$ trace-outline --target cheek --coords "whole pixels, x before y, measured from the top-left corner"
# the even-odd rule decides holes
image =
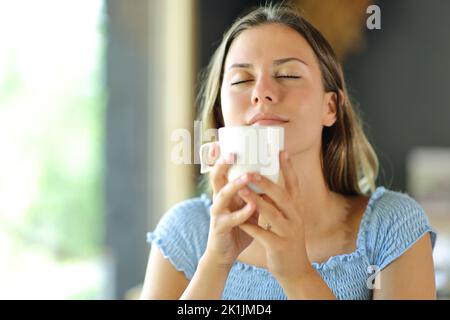
[[[322,105],[324,93],[319,89],[320,87],[319,85],[306,83],[306,84],[294,92],[291,96],[291,101],[288,105],[296,106],[294,111],[300,118],[308,119],[313,122],[318,121],[320,122],[319,118],[321,117],[322,111]]]
[[[309,91],[298,92],[295,97],[291,97],[295,102],[288,105],[292,106],[291,114],[293,115],[293,120],[287,129],[286,140],[287,147],[297,151],[304,150],[321,141],[322,124],[321,123],[321,103],[320,96],[316,91],[315,93],[309,90]]]
[[[233,93],[222,89],[221,94],[221,100],[222,112],[224,120],[226,126],[231,126],[244,125],[246,120],[245,116],[249,99],[248,95],[244,92],[237,93]]]
[[[294,91],[293,92],[298,100],[299,101],[303,102],[306,104],[314,105],[315,104],[319,101],[321,95],[321,91],[317,88],[317,85],[310,80],[306,81],[306,79],[304,83],[303,83]]]
[[[291,106],[291,112],[294,116],[297,122],[302,122],[303,125],[315,124],[317,121],[320,125],[321,109],[322,109],[320,93],[316,92],[312,90],[308,89],[309,90],[299,90],[290,96],[290,101],[287,105]]]

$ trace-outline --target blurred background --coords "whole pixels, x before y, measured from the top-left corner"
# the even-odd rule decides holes
[[[198,165],[176,164],[170,161],[172,147],[177,143],[172,133],[177,127],[191,131],[192,163],[196,148],[201,141],[194,131],[195,103],[199,73],[207,64],[223,33],[236,17],[262,1],[238,0],[217,1],[205,0],[64,0],[0,0],[0,299],[132,299],[137,297],[143,280],[150,247],[145,241],[146,232],[153,229],[166,210],[179,201],[198,195]],[[297,7],[330,41],[344,65],[350,93],[363,117],[366,131],[379,157],[381,168],[378,185],[410,194],[424,207],[439,236],[434,254],[439,299],[450,299],[450,124],[449,80],[450,68],[450,2],[443,0],[322,0],[297,0]],[[370,14],[365,11],[373,3],[381,8],[381,30],[369,30],[365,25]]]

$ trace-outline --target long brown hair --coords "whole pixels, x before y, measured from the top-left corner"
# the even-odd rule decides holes
[[[222,83],[224,62],[232,41],[237,38],[240,33],[247,29],[265,24],[276,23],[286,25],[299,33],[309,44],[314,52],[319,64],[325,92],[335,92],[337,96],[337,111],[335,123],[330,127],[324,127],[322,133],[322,142],[321,157],[324,176],[330,190],[345,195],[361,195],[370,193],[375,190],[375,183],[378,173],[378,159],[362,128],[362,122],[351,103],[346,87],[342,68],[331,46],[319,31],[300,15],[294,7],[287,4],[270,4],[258,7],[235,21],[231,27],[224,35],[221,43],[215,52],[207,68],[204,73],[198,98],[199,104],[199,118],[202,122],[202,135],[209,129],[217,129],[224,126],[220,102],[220,88]],[[211,194],[208,175],[201,176],[199,187],[201,191]]]

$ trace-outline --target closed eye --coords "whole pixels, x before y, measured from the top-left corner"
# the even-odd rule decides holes
[[[231,83],[231,85],[236,85],[246,83],[254,80],[242,80],[240,81],[239,81]]]
[[[275,78],[280,78],[295,79],[299,79],[300,77],[301,76],[287,75],[280,75]]]
[[[275,77],[277,78],[288,79],[299,79],[300,77],[301,76],[287,75],[279,75]],[[232,87],[234,85],[237,85],[253,81],[254,80],[248,79],[250,80],[243,80],[231,83]]]

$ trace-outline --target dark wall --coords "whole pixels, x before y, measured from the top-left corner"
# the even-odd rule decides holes
[[[135,0],[132,6],[120,0],[108,0],[106,4],[108,21],[107,63],[107,74],[106,78],[108,91],[106,143],[106,244],[110,249],[115,261],[115,287],[114,298],[122,299],[127,290],[143,281],[149,248],[145,241],[148,224],[148,208],[153,196],[157,198],[157,194],[149,194],[148,177],[149,167],[148,144],[149,117],[148,98],[149,79],[147,71],[152,60],[148,42],[148,0]]]
[[[408,152],[415,146],[443,146],[450,147],[450,101],[448,97],[450,90],[450,18],[450,1],[442,0],[423,1],[419,0],[407,0],[391,1],[386,0],[377,2],[381,10],[381,30],[371,31],[366,29],[367,47],[365,52],[350,58],[346,65],[346,75],[354,97],[359,103],[384,171],[380,177],[380,184],[389,185],[395,189],[406,189],[407,180],[405,163]]]
[[[261,0],[237,0],[221,1],[199,0],[198,10],[199,20],[198,28],[199,32],[199,64],[201,68],[204,68],[208,63],[214,51],[220,43],[223,34],[231,25],[237,17],[250,8],[265,2]],[[281,2],[279,1],[271,1],[274,3]]]

